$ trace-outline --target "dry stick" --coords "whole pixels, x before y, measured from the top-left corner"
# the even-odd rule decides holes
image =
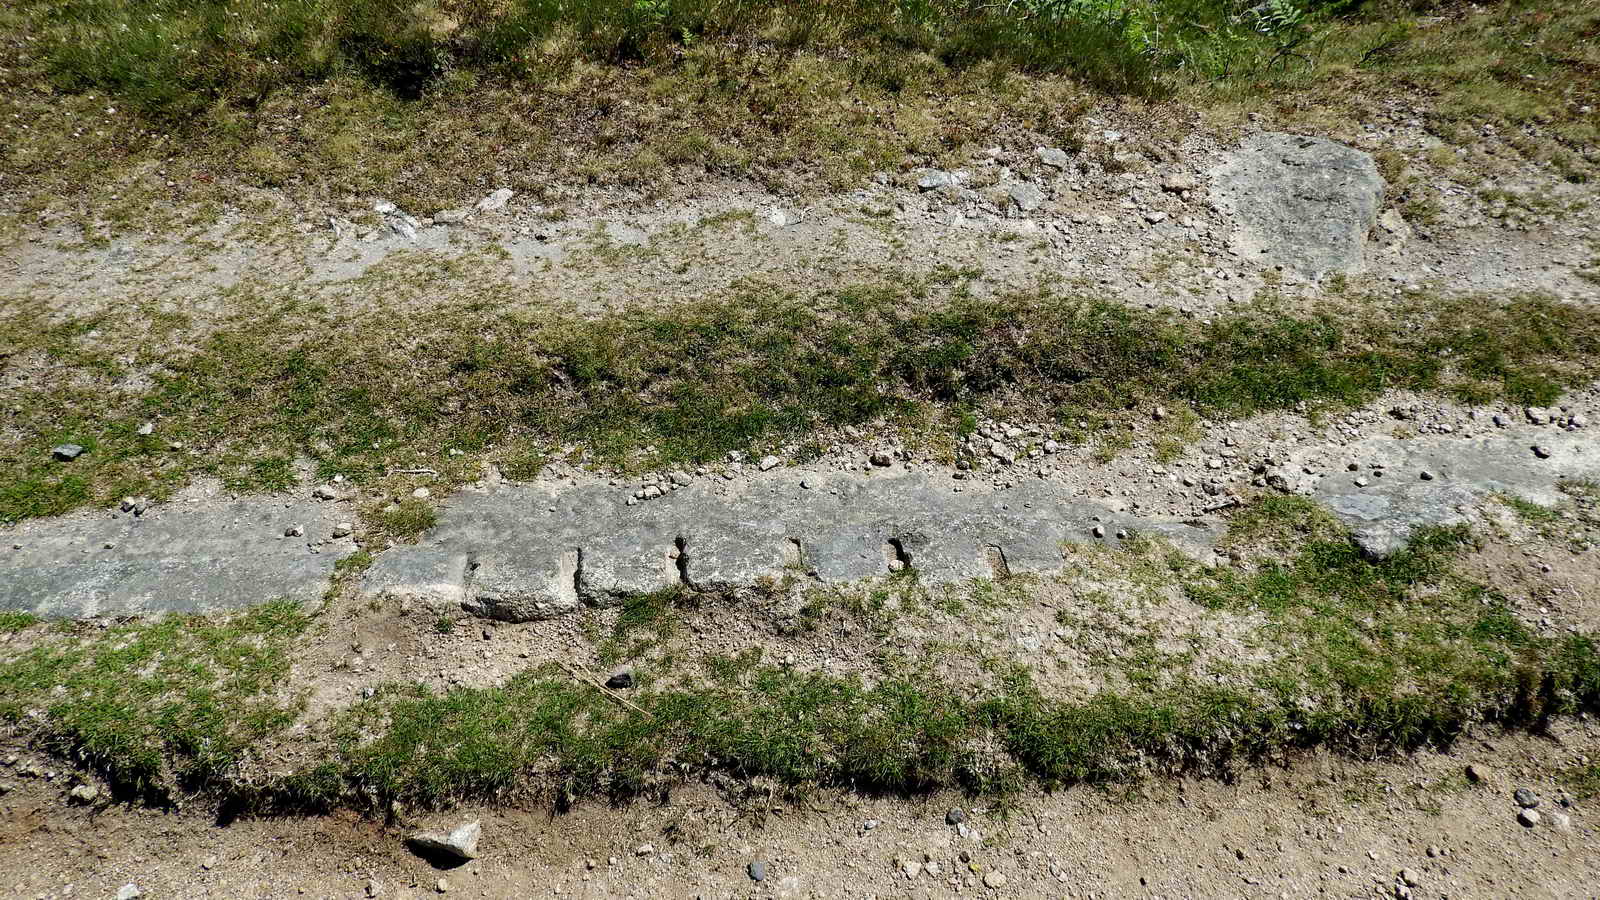
[[[590,685],[604,695],[638,712],[648,718],[653,720],[653,715],[647,711],[610,690],[594,676],[585,671],[580,673],[566,663],[556,659],[557,664],[573,677]]]

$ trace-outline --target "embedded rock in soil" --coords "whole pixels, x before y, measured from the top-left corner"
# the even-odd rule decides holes
[[[85,618],[100,615],[135,615],[160,612],[200,612],[256,605],[279,599],[317,601],[328,591],[339,552],[321,545],[331,538],[336,513],[330,505],[263,497],[244,500],[152,505],[142,516],[115,515],[105,512],[31,521],[0,530],[5,547],[15,547],[0,556],[0,609],[26,611],[45,617]]]
[[[1382,201],[1384,184],[1371,155],[1329,140],[1271,132],[1252,135],[1226,161],[1211,172],[1212,194],[1218,208],[1234,217],[1233,249],[1248,263],[1261,267],[1284,266],[1313,278],[1335,273],[1356,273],[1365,269],[1365,246]]]
[[[480,821],[473,821],[459,826],[448,833],[434,832],[420,832],[412,835],[407,840],[412,847],[423,852],[449,856],[464,860],[470,860],[477,857],[477,846],[482,831]]]
[[[473,590],[462,603],[463,610],[482,617],[512,622],[526,622],[552,618],[575,611],[579,606],[576,584],[579,554],[574,550],[564,550],[558,553],[527,556],[517,553],[487,552],[475,558],[468,570]]]
[[[1600,478],[1600,441],[1581,432],[1544,433],[1533,428],[1507,428],[1492,434],[1468,438],[1452,436],[1424,436],[1411,438],[1373,437],[1340,448],[1314,447],[1292,454],[1290,471],[1321,470],[1322,475],[1298,476],[1292,486],[1326,506],[1350,530],[1356,543],[1372,558],[1386,557],[1404,548],[1420,529],[1466,523],[1471,509],[1491,493],[1507,494],[1543,506],[1555,506],[1564,499],[1559,487],[1563,479]],[[1362,465],[1391,473],[1381,478],[1355,477],[1337,462],[1345,459],[1362,461]],[[1535,457],[1524,449],[1536,432],[1549,447],[1549,456]],[[1425,480],[1412,474],[1423,471],[1432,477]]]
[[[736,594],[798,574],[830,583],[851,582],[910,568],[928,585],[1061,569],[1063,542],[1115,544],[1136,533],[1163,537],[1200,557],[1220,535],[1221,523],[1136,517],[1072,497],[1064,488],[1037,481],[992,494],[954,493],[944,479],[919,473],[872,476],[807,476],[805,489],[798,478],[775,474],[725,486],[706,481],[681,488],[647,504],[627,505],[628,493],[602,485],[558,489],[550,485],[506,486],[461,492],[445,502],[438,525],[417,545],[396,547],[378,556],[361,585],[369,596],[447,603],[454,599],[469,613],[513,622],[552,618],[586,606],[613,606],[627,597],[679,586],[720,594]],[[1111,531],[1093,532],[1097,521],[1111,523]]]

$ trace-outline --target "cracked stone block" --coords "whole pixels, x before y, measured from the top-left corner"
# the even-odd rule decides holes
[[[948,583],[976,577],[990,577],[991,571],[988,560],[988,543],[975,538],[975,532],[954,523],[924,520],[892,529],[889,543],[897,549],[901,562],[917,573],[918,577],[929,583]]]
[[[577,583],[579,552],[575,549],[551,555],[535,556],[494,553],[479,555],[470,571],[467,597],[461,604],[465,611],[481,617],[510,622],[526,622],[550,619],[576,611],[579,606]]]
[[[601,534],[583,544],[581,550],[577,587],[580,601],[591,606],[604,607],[619,605],[629,597],[657,592],[679,584],[677,536],[674,529],[644,522]]]
[[[402,602],[418,603],[434,609],[457,608],[467,597],[468,554],[460,550],[443,550],[420,548],[406,553],[387,553],[379,555],[364,575],[362,581],[362,591],[370,596]]]
[[[786,573],[785,562],[793,547],[786,533],[770,521],[762,522],[721,519],[688,530],[684,545],[686,556],[683,571],[689,585],[698,590],[714,592],[738,591],[765,581],[778,581]]]
[[[851,529],[815,533],[801,539],[803,556],[820,581],[834,583],[852,582],[885,575],[888,570],[883,548],[886,539],[875,530]]]

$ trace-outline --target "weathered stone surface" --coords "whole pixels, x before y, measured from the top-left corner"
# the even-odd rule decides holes
[[[476,205],[475,210],[480,213],[494,212],[503,209],[514,195],[514,191],[508,188],[500,188],[481,199]]]
[[[1018,182],[1009,185],[1007,189],[1010,200],[1021,212],[1031,212],[1037,210],[1043,203],[1046,198],[1044,191],[1037,185],[1029,182]]]
[[[1034,152],[1041,163],[1059,169],[1066,169],[1070,167],[1071,163],[1070,155],[1065,151],[1059,148],[1040,147]]]
[[[459,596],[462,608],[479,615],[515,621],[545,619],[575,610],[580,604],[609,605],[631,595],[679,585],[730,594],[792,575],[839,583],[885,575],[909,565],[926,584],[1061,568],[1063,542],[1102,540],[1091,533],[1096,516],[1109,527],[1105,532],[1158,533],[1200,554],[1212,544],[1221,526],[1120,516],[1040,481],[1002,492],[954,494],[945,480],[924,474],[876,470],[870,475],[806,475],[807,490],[799,477],[773,475],[731,484],[704,483],[683,487],[647,504],[627,505],[628,492],[600,485],[555,490],[547,486],[500,487],[461,492],[445,503],[438,526],[416,546],[395,548],[381,555],[364,579],[363,590],[376,595],[446,599]]]
[[[471,587],[462,603],[462,608],[474,615],[511,622],[524,622],[552,618],[575,611],[579,605],[577,586],[579,551],[575,548],[553,547],[542,553],[523,553],[520,547],[469,555],[468,579]]]
[[[865,472],[806,473],[778,471],[730,482],[702,478],[647,503],[630,505],[631,491],[609,486],[500,486],[463,490],[442,502],[440,522],[416,544],[380,552],[359,586],[366,595],[512,621],[543,620],[677,585],[731,595],[791,577],[841,584],[911,568],[925,584],[1061,570],[1064,543],[1118,543],[1126,535],[1154,535],[1205,558],[1222,530],[1218,519],[1182,520],[1132,516],[1073,496],[1060,484],[1029,479],[1006,491],[968,482],[959,494],[947,474],[875,467]],[[201,611],[246,606],[280,598],[315,600],[326,594],[337,558],[353,549],[335,504],[262,498],[247,501],[157,504],[139,516],[103,512],[30,522],[0,531],[0,608],[71,617]],[[1420,528],[1461,522],[1493,491],[1548,505],[1558,503],[1561,478],[1600,477],[1600,444],[1587,431],[1507,424],[1477,437],[1372,438],[1345,446],[1307,448],[1270,470],[1279,488],[1307,494],[1331,509],[1370,555],[1385,556],[1404,546]]]
[[[1175,193],[1182,193],[1199,189],[1199,180],[1190,174],[1179,172],[1167,175],[1162,181],[1161,186],[1164,191]]]
[[[712,527],[699,527],[693,522],[681,521],[680,533],[684,536],[682,573],[684,582],[695,589],[716,592],[732,592],[755,585],[764,579],[777,579],[784,573],[786,561],[796,554],[786,554],[794,545],[788,539],[787,530],[781,521],[765,516],[770,510],[758,508],[724,517]]]
[[[469,559],[466,553],[427,547],[417,547],[406,553],[385,553],[378,555],[365,574],[366,591],[378,598],[418,604],[434,608],[456,608],[466,599],[465,586]]]
[[[599,535],[580,549],[577,589],[580,601],[592,606],[603,607],[617,605],[628,597],[664,590],[679,583],[677,530],[668,523],[653,520],[640,522],[633,528],[622,528]]]
[[[1600,476],[1600,441],[1582,433],[1526,427],[1506,429],[1481,437],[1427,436],[1408,439],[1370,438],[1340,449],[1341,455],[1362,465],[1362,474],[1339,471],[1314,480],[1302,480],[1296,487],[1328,507],[1350,530],[1362,549],[1375,557],[1387,556],[1403,548],[1420,528],[1465,523],[1469,511],[1489,493],[1504,493],[1550,507],[1564,499],[1558,488],[1562,478],[1592,478]],[[1551,449],[1549,458],[1540,458],[1527,451],[1536,439]],[[1292,468],[1298,472],[1309,454],[1326,451],[1309,451],[1294,458]],[[1372,465],[1382,466],[1384,477],[1369,477]],[[1424,480],[1419,475],[1426,470],[1432,478]]]
[[[1233,248],[1244,260],[1265,266],[1282,265],[1314,278],[1333,273],[1352,273],[1364,270],[1366,237],[1375,224],[1385,185],[1372,158],[1364,152],[1324,139],[1268,132],[1251,136],[1211,174],[1213,199],[1221,210],[1234,216]]]
[[[328,590],[335,560],[355,547],[346,541],[320,546],[331,538],[336,513],[331,504],[287,503],[279,497],[247,500],[157,504],[140,516],[99,513],[28,522],[0,531],[0,609],[29,611],[48,617],[84,618],[100,615],[133,615],[157,612],[192,612],[248,606],[283,598],[306,601],[318,599]],[[283,537],[289,526],[302,526],[305,537]]]

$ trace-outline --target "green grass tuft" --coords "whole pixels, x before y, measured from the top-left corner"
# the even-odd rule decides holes
[[[1561,516],[1560,510],[1540,505],[1515,496],[1502,494],[1496,497],[1499,501],[1512,509],[1521,520],[1530,524],[1547,524],[1558,520]]]
[[[0,633],[7,633],[21,631],[40,623],[41,619],[32,613],[6,610],[8,611],[0,611]]]
[[[29,124],[0,146],[0,166],[24,210],[71,209],[92,245],[119,231],[147,228],[152,219],[205,221],[255,188],[286,194],[297,204],[376,194],[421,212],[459,206],[492,182],[553,200],[565,185],[601,182],[664,197],[690,189],[707,177],[754,178],[780,194],[846,190],[913,157],[930,163],[1003,134],[1082,151],[1084,115],[1111,94],[1131,95],[1159,141],[1176,140],[1193,125],[1186,109],[1255,110],[1286,131],[1335,135],[1370,116],[1374,104],[1410,103],[1430,131],[1469,169],[1525,160],[1575,184],[1594,180],[1597,125],[1580,110],[1596,105],[1595,0],[1556,4],[1497,3],[1450,8],[1392,0],[1353,3],[1287,0],[1248,7],[1221,0],[1025,0],[999,5],[950,0],[841,0],[824,4],[698,0],[614,0],[400,3],[395,0],[21,0],[0,7],[0,38],[16,49],[0,82],[0,112]],[[1440,212],[1436,177],[1391,178],[1396,205],[1423,228]],[[1125,169],[1121,155],[1106,153],[1096,162],[1109,173]],[[152,169],[191,173],[162,182],[148,177]]]
[[[403,539],[413,538],[432,528],[437,522],[437,511],[425,501],[411,498],[390,504],[379,509],[374,517],[375,523],[387,535]]]
[[[1265,697],[1255,690],[1196,684],[1149,694],[1100,693],[1084,703],[1047,700],[1024,675],[1014,676],[998,695],[977,699],[934,677],[892,677],[868,686],[858,680],[730,660],[719,663],[730,674],[703,687],[640,695],[639,710],[618,705],[554,669],[530,671],[499,688],[416,691],[353,711],[339,765],[348,784],[381,804],[391,800],[426,806],[463,800],[503,801],[533,793],[569,802],[589,797],[624,799],[676,775],[716,769],[744,777],[766,776],[792,786],[831,784],[871,791],[916,791],[952,786],[987,792],[1011,790],[1027,779],[1054,785],[1127,779],[1154,768],[1216,772],[1296,747],[1328,745],[1370,754],[1447,743],[1484,716],[1513,721],[1590,707],[1600,701],[1594,645],[1577,638],[1557,650],[1551,667],[1531,674],[1560,687],[1531,700],[1517,693],[1523,672],[1504,665],[1473,682],[1386,693],[1349,680],[1329,692]],[[380,734],[369,741],[357,736],[381,724]]]
[[[176,790],[193,791],[213,786],[236,774],[261,740],[289,725],[300,712],[300,702],[277,695],[290,667],[289,643],[310,624],[295,604],[276,602],[229,619],[175,616],[154,623],[77,629],[68,638],[0,657],[0,682],[8,687],[0,701],[0,719],[51,751],[104,772],[117,794],[165,804]]]
[[[1573,768],[1566,773],[1563,779],[1578,799],[1585,800],[1600,796],[1600,762],[1586,766]]]

